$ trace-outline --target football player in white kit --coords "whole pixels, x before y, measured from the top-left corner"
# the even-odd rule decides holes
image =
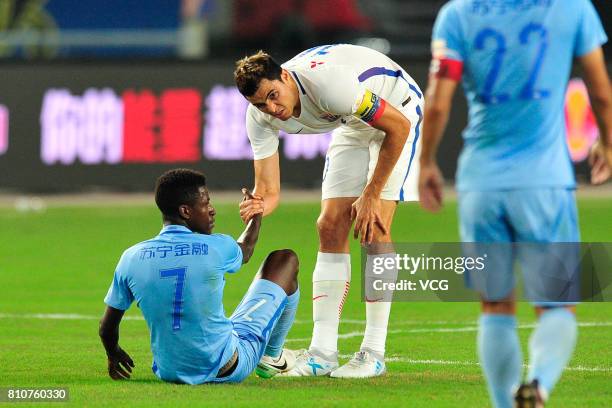
[[[354,221],[354,238],[360,238],[362,245],[391,242],[391,225],[398,201],[416,201],[420,144],[419,136],[423,105],[423,95],[416,83],[398,64],[383,54],[368,48],[345,44],[320,46],[305,51],[280,66],[263,50],[237,62],[234,76],[237,87],[250,103],[246,117],[248,135],[254,154],[255,187],[254,198],[243,201],[240,205],[241,218],[246,222],[256,213],[270,214],[278,205],[280,196],[279,129],[291,134],[316,134],[334,131],[325,161],[322,186],[322,208],[317,223],[320,244],[313,276],[313,335],[309,349],[297,358],[296,366],[287,374],[297,376],[324,376],[358,378],[378,376],[385,373],[384,358],[390,303],[366,298],[366,328],[361,348],[347,364],[338,367],[338,327],[343,305],[350,286],[351,270],[348,236]],[[261,363],[274,366],[274,359],[265,355]]]

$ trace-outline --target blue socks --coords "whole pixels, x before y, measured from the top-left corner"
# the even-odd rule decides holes
[[[565,308],[560,307],[547,310],[542,313],[535,329],[530,338],[529,344],[530,360],[530,367],[528,375],[528,383],[537,378],[539,386],[549,395],[573,353],[577,337],[577,326],[575,315]]]
[[[488,384],[489,392],[494,406],[498,408],[511,408],[513,403],[513,392],[520,383],[522,368],[522,359],[517,330],[516,318],[512,315],[494,314],[482,314],[479,322],[478,343],[478,349],[481,365]],[[547,310],[542,313],[535,329],[530,338],[529,344],[530,366],[527,382],[537,380],[544,399],[547,399],[570,359],[575,347],[577,336],[577,324],[574,314],[562,307]]]
[[[520,384],[522,368],[522,359],[519,340],[517,333],[517,326],[516,319],[513,315],[493,314],[483,314],[479,320],[478,345],[478,351],[481,365],[488,384],[489,392],[494,406],[498,408],[513,408],[513,392]]]
[[[275,358],[281,354],[286,337],[293,323],[299,302],[300,293],[298,288],[292,295],[288,296],[286,306],[274,327],[264,353],[266,355]]]

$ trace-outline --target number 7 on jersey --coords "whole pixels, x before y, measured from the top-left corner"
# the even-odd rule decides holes
[[[176,277],[175,292],[173,304],[173,331],[180,330],[181,326],[181,312],[183,300],[183,295],[185,283],[186,270],[185,266],[181,268],[176,268],[164,270],[160,270],[160,277],[161,279]]]

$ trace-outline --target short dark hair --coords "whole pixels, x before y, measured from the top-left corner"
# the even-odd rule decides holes
[[[157,179],[155,189],[155,201],[162,214],[166,217],[175,217],[179,216],[179,207],[182,205],[194,205],[200,194],[199,187],[206,187],[206,178],[203,173],[193,170],[180,168],[167,171]]]
[[[249,97],[255,94],[262,79],[275,80],[281,80],[282,67],[267,53],[261,50],[257,53],[239,60],[236,63],[236,68],[234,72],[234,78],[237,88],[243,96]]]

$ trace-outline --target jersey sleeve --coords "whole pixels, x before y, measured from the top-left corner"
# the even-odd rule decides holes
[[[266,158],[273,155],[278,150],[279,142],[279,131],[271,126],[265,120],[262,113],[252,105],[249,105],[247,109],[246,118],[246,125],[247,135],[251,145],[255,160],[265,159]]]
[[[603,44],[607,43],[607,37],[602,25],[601,21],[591,1],[589,0],[580,1],[583,5],[574,47],[574,55],[578,57],[587,54]]]
[[[432,33],[432,54],[445,57],[446,58],[461,61],[465,61],[465,53],[459,15],[453,3],[447,3],[440,11],[435,21]]]
[[[123,255],[114,273],[113,280],[105,297],[104,302],[109,306],[119,310],[127,310],[135,299],[129,287],[126,275],[125,275],[124,271],[126,260]]]
[[[321,75],[325,75],[326,80],[320,83],[325,85],[319,87],[319,104],[322,109],[335,115],[346,116],[353,116],[370,124],[378,119],[384,111],[386,104],[383,99],[364,85],[360,80],[358,75],[350,67],[339,66],[320,71]]]
[[[437,17],[433,28],[431,45],[432,61],[430,68],[430,74],[436,77],[453,79],[457,81],[461,79],[465,57],[465,51],[459,16],[457,11],[452,2],[442,8]]]
[[[316,68],[320,71],[317,74],[321,80],[317,81],[318,87],[317,91],[319,104],[322,109],[334,115],[347,116],[355,114],[355,106],[358,99],[360,100],[364,92],[365,88],[359,81],[356,72],[348,67],[340,66],[335,66],[328,68]]]
[[[230,236],[222,234],[215,234],[216,241],[215,246],[220,258],[219,261],[219,267],[224,272],[233,273],[238,271],[242,264],[243,257],[241,248],[234,239]]]

